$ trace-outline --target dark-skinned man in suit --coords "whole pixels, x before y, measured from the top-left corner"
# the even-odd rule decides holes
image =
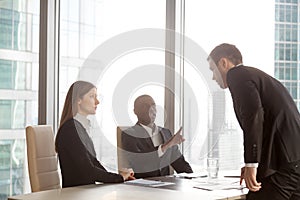
[[[148,95],[142,95],[137,97],[134,103],[134,111],[139,121],[133,126],[123,131],[121,135],[122,146],[124,150],[123,153],[124,160],[125,165],[123,167],[129,166],[135,170],[135,178],[141,178],[170,175],[169,165],[178,173],[191,173],[193,172],[191,167],[179,150],[178,145],[185,140],[181,134],[181,129],[174,135],[169,131],[171,130],[162,127],[156,126],[155,122],[156,116],[156,105],[152,97]]]

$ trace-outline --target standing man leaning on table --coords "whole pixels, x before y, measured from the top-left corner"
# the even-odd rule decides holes
[[[286,199],[299,200],[300,196],[300,116],[294,101],[287,90],[280,82],[263,72],[253,67],[244,66],[242,62],[242,56],[239,50],[233,45],[224,43],[214,48],[208,57],[210,69],[213,73],[213,79],[224,89],[228,87],[231,93],[235,112],[244,135],[244,156],[245,166],[241,172],[241,182],[244,178],[247,187],[250,191],[247,195],[247,199],[264,200]]]

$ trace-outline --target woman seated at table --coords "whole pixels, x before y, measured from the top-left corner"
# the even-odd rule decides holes
[[[78,81],[72,84],[67,94],[61,118],[59,129],[56,138],[55,145],[60,164],[62,176],[62,186],[66,187],[90,184],[94,184],[95,182],[112,183],[118,183],[133,179],[133,171],[130,169],[125,169],[118,174],[109,172],[103,167],[97,159],[93,143],[89,135],[89,121],[87,118],[88,115],[92,115],[96,113],[97,106],[100,102],[97,98],[97,89],[93,84],[83,81]]]

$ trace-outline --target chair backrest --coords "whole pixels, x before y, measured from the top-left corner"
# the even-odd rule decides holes
[[[127,161],[124,155],[124,151],[122,145],[121,137],[122,131],[123,131],[130,127],[131,126],[118,126],[117,129],[117,154],[118,164],[118,168],[119,172],[122,168],[126,168],[130,166],[127,165]]]
[[[28,165],[29,175],[31,187],[32,192],[34,192],[53,189],[60,188],[60,181],[58,169],[57,155],[55,151],[53,128],[49,125],[38,125],[36,126],[30,126],[26,127],[26,135],[27,151]]]

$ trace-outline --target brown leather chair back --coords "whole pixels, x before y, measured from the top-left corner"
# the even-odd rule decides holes
[[[130,168],[130,166],[129,167],[126,159],[125,157],[126,151],[125,153],[122,146],[121,137],[122,131],[123,131],[130,127],[131,126],[118,126],[117,129],[117,152],[118,164],[118,168],[119,172],[122,168],[128,168],[128,167]]]
[[[36,126],[30,126],[26,127],[26,135],[27,151],[28,165],[29,175],[32,193],[33,192],[41,191],[45,190],[61,188],[59,175],[58,168],[57,155],[55,151],[53,128],[49,125],[38,125]]]

